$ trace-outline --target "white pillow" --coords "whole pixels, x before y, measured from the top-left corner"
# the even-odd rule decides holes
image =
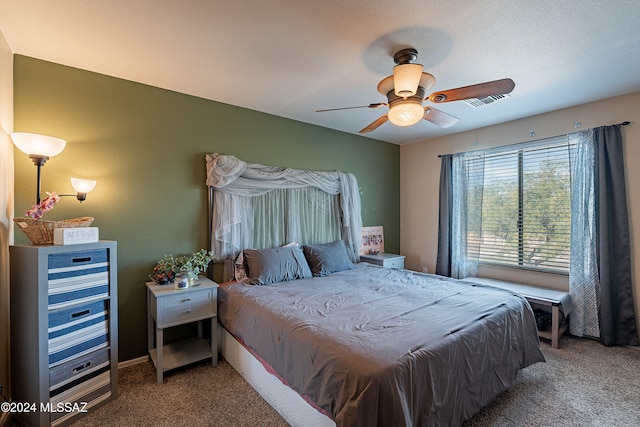
[[[245,268],[244,263],[244,258],[243,251],[241,251],[236,259],[234,263],[234,277],[236,281],[240,282],[247,277]]]

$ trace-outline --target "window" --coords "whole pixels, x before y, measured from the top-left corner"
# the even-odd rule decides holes
[[[473,214],[468,215],[466,232],[467,252],[475,252],[479,263],[564,273],[569,273],[571,217],[571,149],[565,136],[537,142],[485,151],[483,155],[467,156],[465,168],[469,176],[482,177],[467,180],[467,195],[468,210],[475,209],[480,211],[481,215]]]

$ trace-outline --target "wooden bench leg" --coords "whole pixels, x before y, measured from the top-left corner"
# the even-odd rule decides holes
[[[559,328],[560,324],[559,305],[552,305],[552,320],[551,324],[552,334],[552,348],[559,349]]]

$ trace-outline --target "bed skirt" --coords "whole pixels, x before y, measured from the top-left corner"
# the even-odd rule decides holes
[[[293,427],[336,427],[334,421],[310,405],[297,393],[289,387],[283,384],[281,380],[266,370],[262,363],[257,359],[223,327],[218,323],[218,338],[219,352],[227,361],[267,402],[271,406]]]

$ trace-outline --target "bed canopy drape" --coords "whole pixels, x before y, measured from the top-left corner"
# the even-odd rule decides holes
[[[207,178],[206,183],[210,190],[210,230],[211,248],[219,258],[230,259],[246,248],[261,248],[278,246],[294,241],[312,244],[329,242],[338,238],[344,240],[351,261],[358,262],[362,226],[360,196],[356,177],[352,174],[338,171],[313,171],[279,167],[245,162],[233,156],[215,153],[206,155]]]

